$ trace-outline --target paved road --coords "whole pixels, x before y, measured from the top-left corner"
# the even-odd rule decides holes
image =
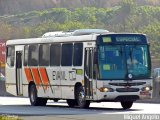
[[[21,118],[25,120],[33,119],[36,120],[44,120],[42,119],[49,120],[54,120],[52,119],[61,120],[117,120],[131,120],[131,116],[127,116],[129,115],[138,114],[136,115],[142,114],[139,116],[135,116],[141,118],[136,120],[141,120],[142,118],[144,114],[158,114],[152,117],[156,117],[155,120],[156,120],[157,117],[160,118],[160,104],[155,104],[135,103],[131,109],[129,110],[123,110],[120,104],[121,103],[109,103],[111,102],[106,103],[102,102],[103,103],[93,103],[90,105],[90,109],[89,109],[69,108],[66,103],[65,101],[60,101],[56,103],[52,101],[48,101],[47,106],[43,107],[37,106],[38,107],[32,106],[30,106],[29,99],[27,98],[7,97],[0,97],[0,112],[1,116],[3,114],[19,116]]]

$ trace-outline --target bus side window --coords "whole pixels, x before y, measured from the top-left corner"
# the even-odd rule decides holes
[[[24,66],[27,66],[28,64],[28,49],[29,49],[28,45],[24,47]]]
[[[74,52],[73,65],[76,66],[81,66],[82,65],[83,51],[83,43],[75,43],[74,46]]]
[[[61,45],[59,44],[52,44],[50,48],[50,65],[53,66],[60,66],[61,52]]]
[[[28,65],[31,66],[37,66],[38,64],[38,52],[39,54],[38,49],[38,45],[30,45],[29,48],[29,56]]]
[[[62,47],[62,54],[61,65],[64,66],[72,66],[72,62],[73,48],[73,44],[71,43],[66,43],[68,44],[63,44]]]
[[[42,66],[49,66],[49,60],[50,56],[49,49],[49,44],[42,44],[44,45],[40,45],[39,50],[39,65]]]
[[[12,67],[14,66],[15,56],[15,48],[12,46],[8,46],[7,49],[7,64]]]

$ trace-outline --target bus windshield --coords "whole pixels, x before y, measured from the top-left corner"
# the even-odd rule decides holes
[[[146,45],[102,45],[98,46],[98,57],[99,75],[99,79],[111,80],[115,79],[119,80],[132,79],[140,79],[149,78],[150,76],[150,64],[148,50],[148,46]]]

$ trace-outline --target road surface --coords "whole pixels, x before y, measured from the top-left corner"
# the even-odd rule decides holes
[[[109,102],[95,103],[91,103],[90,107],[89,109],[69,108],[65,101],[60,101],[56,103],[51,100],[48,101],[47,106],[30,106],[30,103],[28,98],[8,97],[0,97],[0,114],[3,115],[12,115],[17,116],[25,120],[32,120],[30,119],[38,120],[54,120],[52,119],[61,120],[117,120],[132,120],[134,116],[137,120],[142,120],[140,119],[146,120],[150,120],[149,117],[155,118],[151,120],[159,120],[160,118],[160,104],[146,103],[134,103],[133,107],[129,110],[123,110],[119,102],[115,103],[114,101],[113,103]]]

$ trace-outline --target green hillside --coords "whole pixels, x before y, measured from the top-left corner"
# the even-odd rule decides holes
[[[71,9],[79,7],[81,8],[84,7],[91,7],[102,8],[111,7],[119,5],[122,0],[0,0],[0,15],[6,15],[17,14],[31,11],[36,10],[42,10],[52,8],[67,8]],[[160,1],[158,0],[134,0],[137,4],[142,5],[149,5],[158,6],[160,5]]]

